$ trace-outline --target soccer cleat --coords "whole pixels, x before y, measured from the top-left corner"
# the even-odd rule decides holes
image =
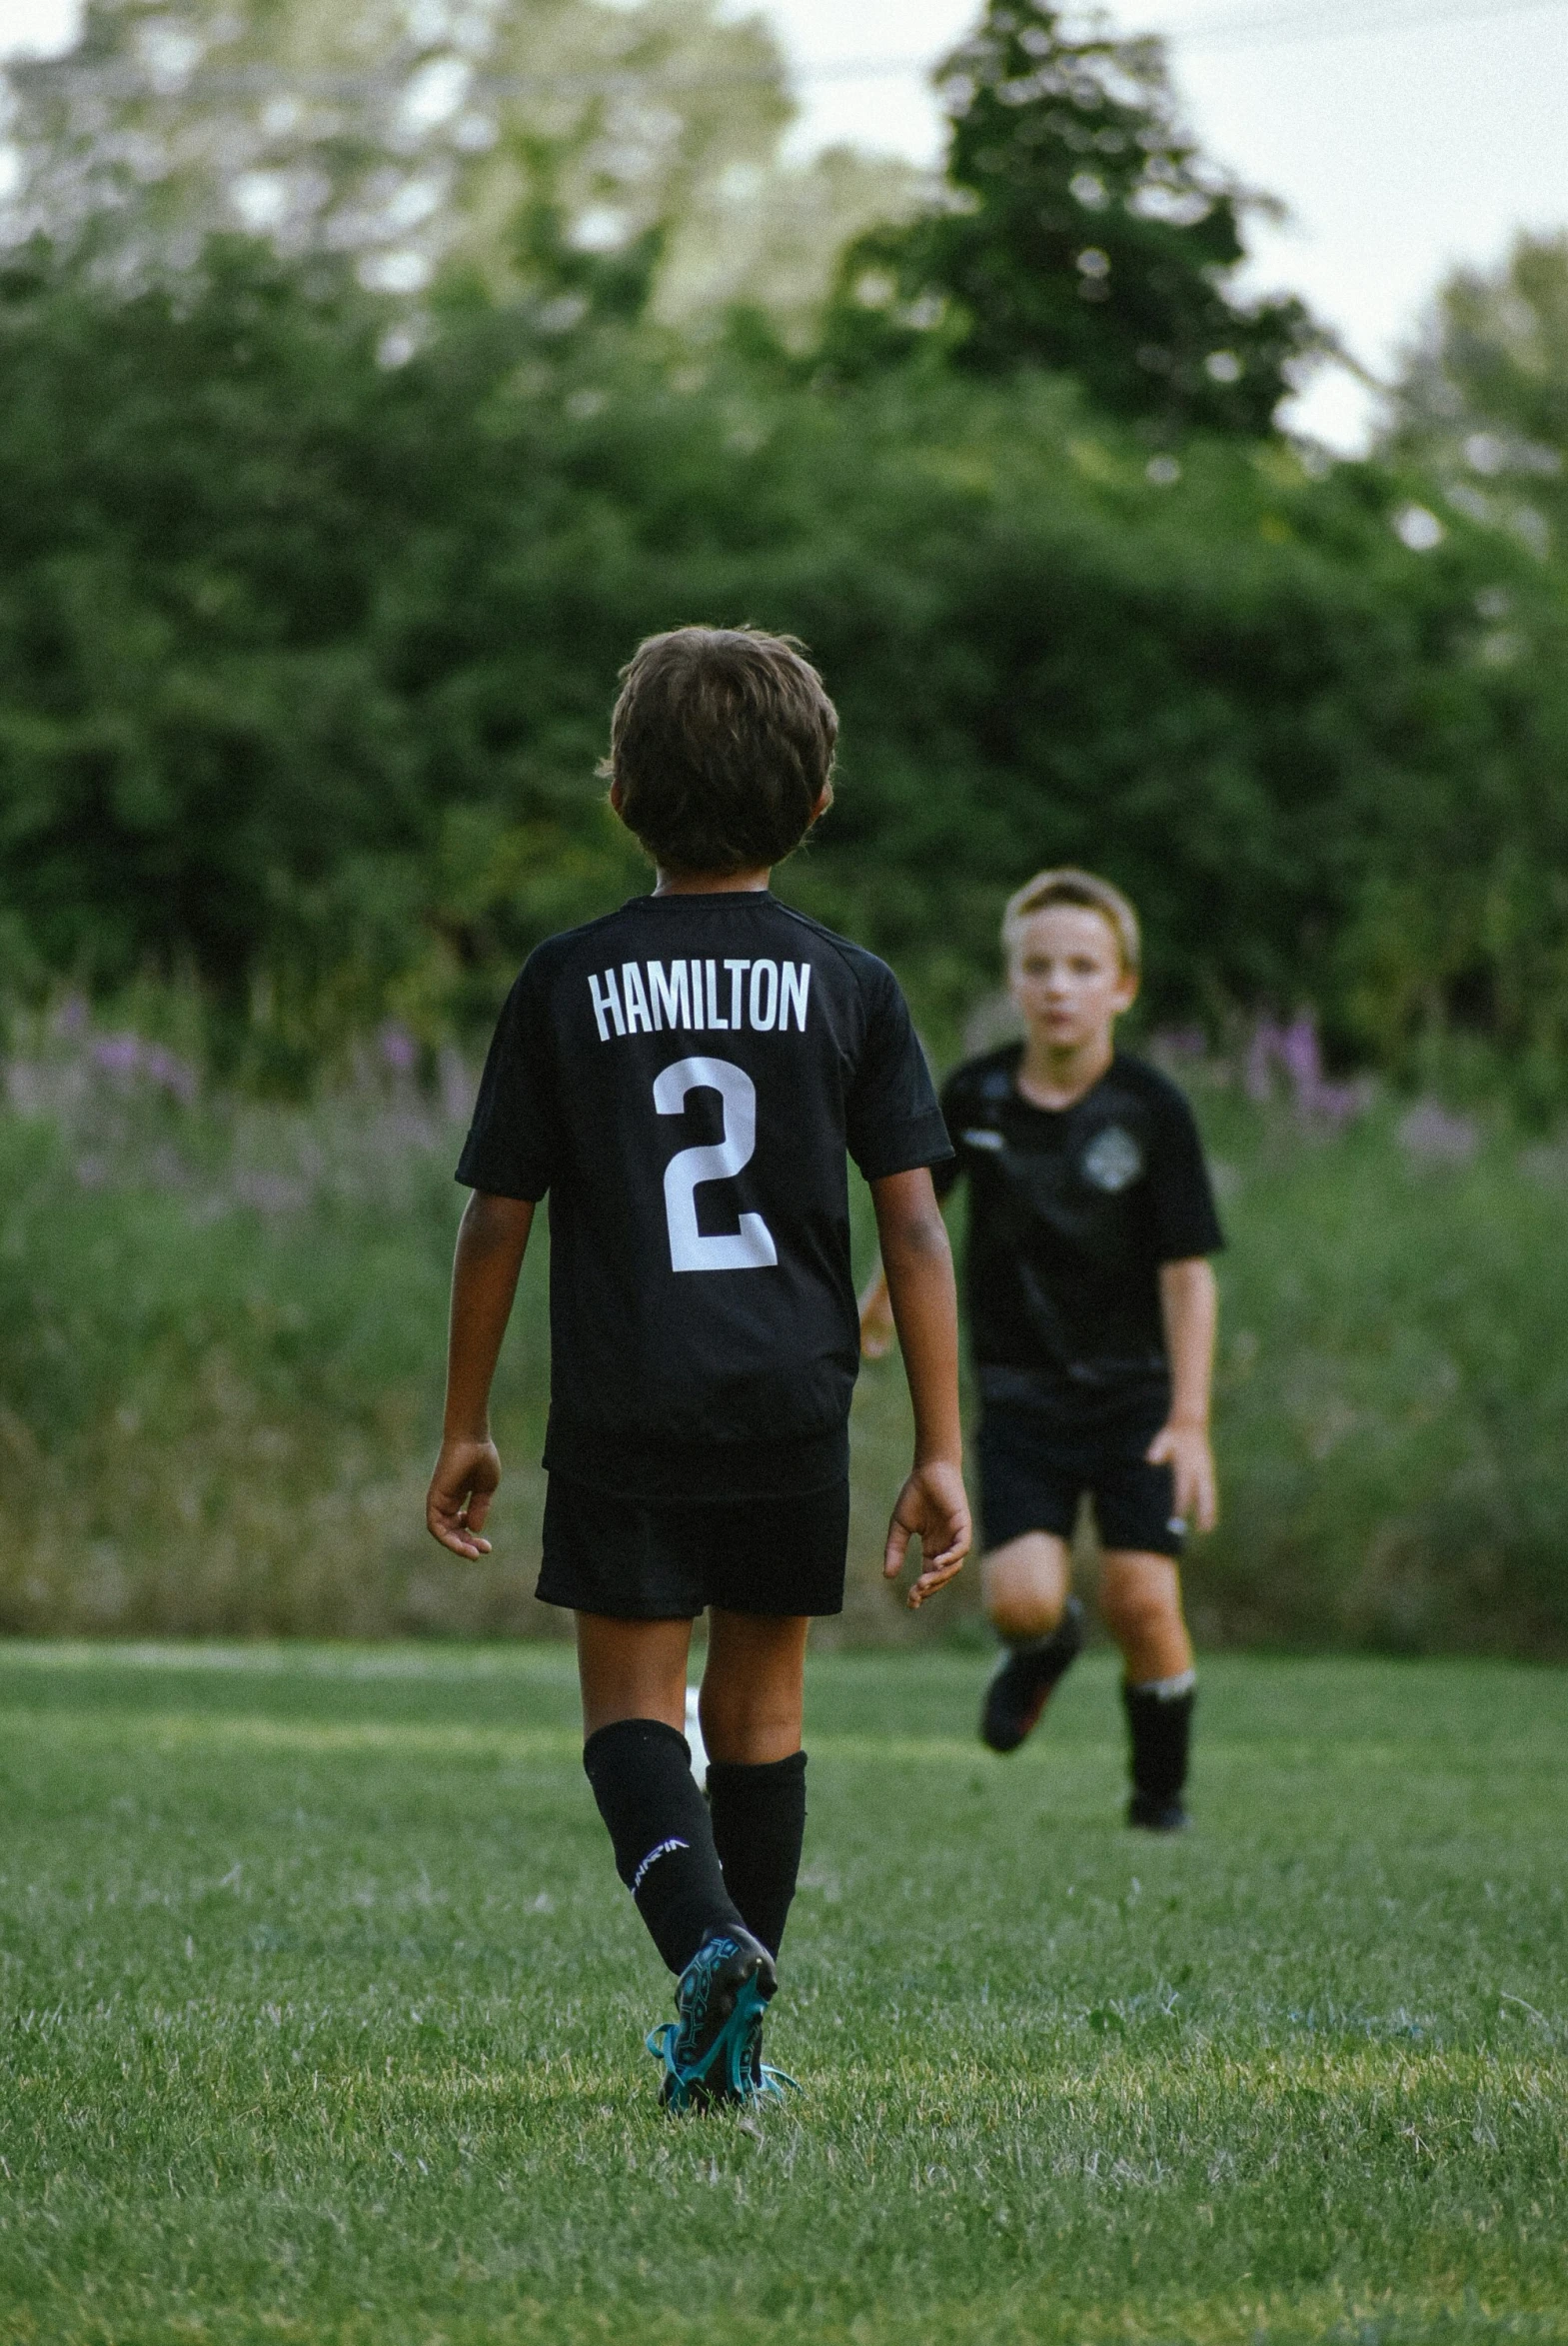
[[[1128,1826],[1151,1832],[1167,1834],[1178,1833],[1189,1828],[1191,1819],[1181,1799],[1176,1796],[1164,1799],[1134,1791],[1129,1801],[1127,1812]]]
[[[763,2014],[778,1985],[774,1959],[762,1944],[745,1932],[719,1932],[706,1939],[680,1977],[677,1988],[677,2019],[654,2028],[646,2039],[649,2050],[662,2062],[661,2103],[674,2114],[706,2110],[723,2103],[752,2103],[783,2089],[775,2082],[783,2073],[768,2070],[760,2058]]]
[[[753,2100],[759,2102],[775,2099],[782,2100],[785,2099],[785,2089],[797,2093],[803,2090],[792,2076],[766,2063],[762,2058],[761,2033],[759,2028],[754,2054],[753,2071]]]
[[[1036,1725],[1049,1696],[1083,1645],[1083,1606],[1076,1597],[1068,1597],[1056,1629],[1045,1638],[1028,1647],[1005,1650],[999,1658],[986,1689],[979,1730],[982,1741],[993,1751],[1006,1754],[1017,1748]]]

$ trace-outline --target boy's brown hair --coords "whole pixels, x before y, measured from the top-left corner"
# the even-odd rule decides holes
[[[660,866],[679,872],[725,874],[771,866],[791,853],[809,829],[833,763],[838,718],[820,677],[794,639],[745,627],[730,629],[689,626],[645,639],[626,668],[612,720],[611,753],[599,772],[621,786],[621,817]]]
[[[1106,921],[1116,939],[1124,972],[1136,978],[1140,970],[1141,942],[1138,917],[1129,900],[1111,884],[1078,868],[1059,868],[1038,873],[1006,902],[1000,934],[1009,963],[1016,951],[1024,928],[1032,918],[1056,905],[1067,905],[1095,911]]]

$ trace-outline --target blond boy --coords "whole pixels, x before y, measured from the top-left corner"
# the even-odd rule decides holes
[[[1156,1832],[1182,1828],[1195,1678],[1177,1565],[1188,1526],[1213,1527],[1217,1491],[1207,1423],[1217,1300],[1208,1256],[1223,1243],[1196,1130],[1184,1097],[1160,1072],[1115,1050],[1114,1024],[1136,999],[1140,967],[1139,923],[1127,898],[1095,876],[1068,868],[1039,874],[1008,902],[1002,929],[1010,992],[1024,1024],[1024,1039],[959,1066],[943,1088],[942,1109],[957,1156],[935,1173],[941,1195],[964,1175],[971,1185],[966,1290],[981,1409],[978,1437],[985,1607],[1005,1647],[986,1691],[980,1734],[995,1751],[1013,1751],[1027,1736],[1082,1642],[1082,1606],[1070,1593],[1070,1538],[1081,1498],[1091,1499],[1100,1542],[1099,1608],[1122,1653],[1132,1784],[1128,1822]],[[889,1340],[884,1292],[874,1281],[862,1304],[862,1342],[873,1353]]]

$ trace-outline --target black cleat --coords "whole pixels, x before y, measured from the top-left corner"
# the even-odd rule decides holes
[[[1006,1754],[1016,1749],[1034,1728],[1054,1688],[1083,1645],[1083,1607],[1079,1599],[1069,1596],[1055,1631],[1034,1645],[1003,1651],[987,1686],[979,1729],[981,1740],[993,1751]]]
[[[1162,1799],[1135,1791],[1128,1802],[1127,1823],[1131,1827],[1155,1833],[1174,1834],[1188,1829],[1192,1820],[1180,1797]]]
[[[752,2103],[771,2091],[773,2075],[761,2060],[762,2018],[777,1988],[774,1958],[761,1943],[743,1931],[711,1934],[681,1975],[677,1990],[678,2019],[654,2029],[646,2043],[662,2064],[661,2103],[673,2113],[701,2112],[723,2103]]]

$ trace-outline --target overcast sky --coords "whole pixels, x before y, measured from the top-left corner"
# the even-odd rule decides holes
[[[1370,369],[1386,371],[1440,277],[1457,261],[1495,262],[1517,228],[1568,229],[1568,0],[1117,0],[1105,11],[1115,29],[1164,33],[1192,124],[1206,150],[1245,179],[1284,198],[1293,216],[1287,229],[1255,228],[1252,283],[1300,291]],[[802,115],[791,142],[801,154],[838,139],[934,162],[941,128],[923,76],[979,13],[972,0],[768,0],[765,8],[798,70]],[[0,0],[0,48],[58,49],[72,38],[78,0]],[[1368,423],[1368,399],[1337,371],[1308,395],[1299,421],[1339,446],[1354,446]],[[834,69],[868,59],[884,69],[852,77]]]

